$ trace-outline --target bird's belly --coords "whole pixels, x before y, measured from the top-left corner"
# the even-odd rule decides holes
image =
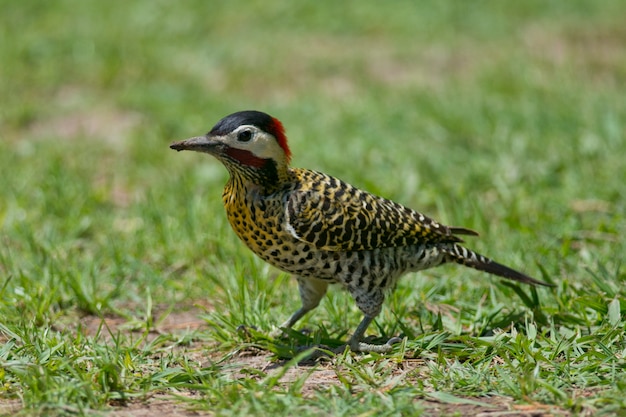
[[[252,239],[245,243],[254,253],[267,262],[276,267],[286,272],[303,277],[312,277],[333,282],[339,282],[340,278],[337,273],[336,265],[339,259],[335,257],[340,253],[333,254],[325,251],[321,251],[308,243],[290,239],[290,235],[282,236],[278,235],[264,241]]]
[[[240,239],[258,256],[272,265],[286,272],[300,276],[320,279],[342,284],[347,287],[376,285],[385,288],[391,287],[404,272],[426,269],[443,263],[443,255],[433,247],[418,246],[392,247],[358,251],[336,251],[324,250],[297,238],[286,230],[280,218],[270,216],[259,219],[246,210],[228,211],[230,224]]]
[[[271,248],[260,250],[250,247],[256,254],[274,266],[286,272],[303,277],[307,277],[325,280],[334,283],[338,283],[347,288],[354,287],[371,287],[392,288],[404,273],[428,268],[441,262],[441,256],[432,257],[422,255],[423,251],[411,247],[399,248],[384,248],[362,251],[333,251],[323,250],[302,242],[296,241],[280,245],[279,249]]]

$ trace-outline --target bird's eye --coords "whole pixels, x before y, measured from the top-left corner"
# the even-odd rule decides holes
[[[244,130],[240,132],[239,132],[237,136],[237,140],[241,142],[247,142],[251,140],[252,136],[252,132],[249,130]]]

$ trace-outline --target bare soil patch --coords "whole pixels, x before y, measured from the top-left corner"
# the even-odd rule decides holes
[[[169,395],[159,394],[143,400],[129,403],[123,406],[113,408],[107,415],[111,417],[163,417],[167,416],[172,417],[187,417],[208,416],[212,413],[190,410],[186,405],[172,399]]]
[[[17,413],[21,408],[21,401],[14,399],[0,399],[0,416],[11,416]]]

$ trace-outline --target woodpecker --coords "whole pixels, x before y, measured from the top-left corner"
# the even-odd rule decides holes
[[[272,265],[295,276],[298,283],[302,306],[278,330],[290,328],[308,312],[317,307],[329,284],[338,284],[349,292],[364,316],[349,340],[350,350],[357,352],[388,352],[397,338],[380,345],[364,342],[366,329],[381,310],[386,293],[394,288],[398,279],[405,273],[427,269],[448,263],[455,263],[526,284],[552,286],[494,261],[463,246],[462,236],[477,236],[476,232],[467,228],[446,226],[421,213],[353,186],[337,178],[312,170],[290,167],[291,154],[283,126],[279,120],[260,111],[240,111],[224,117],[207,134],[172,143],[169,147],[178,151],[187,150],[208,153],[222,162],[230,174],[222,196],[228,220],[238,237],[258,256]]]

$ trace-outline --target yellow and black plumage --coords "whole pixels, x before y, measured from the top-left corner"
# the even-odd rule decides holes
[[[223,201],[230,224],[241,240],[256,254],[269,263],[297,277],[303,306],[280,327],[290,327],[306,313],[316,307],[331,283],[338,283],[350,292],[364,316],[349,342],[351,350],[384,352],[390,350],[390,344],[375,345],[362,342],[366,329],[382,308],[386,290],[393,288],[398,278],[406,272],[421,270],[452,262],[521,282],[536,285],[549,285],[491,260],[464,247],[460,235],[478,235],[473,230],[445,226],[422,214],[392,201],[376,196],[323,173],[289,166],[291,155],[282,125],[278,120],[262,112],[243,111],[225,117],[206,135],[174,143],[170,147],[176,150],[191,150],[208,153],[220,160],[231,174],[223,193]]]

